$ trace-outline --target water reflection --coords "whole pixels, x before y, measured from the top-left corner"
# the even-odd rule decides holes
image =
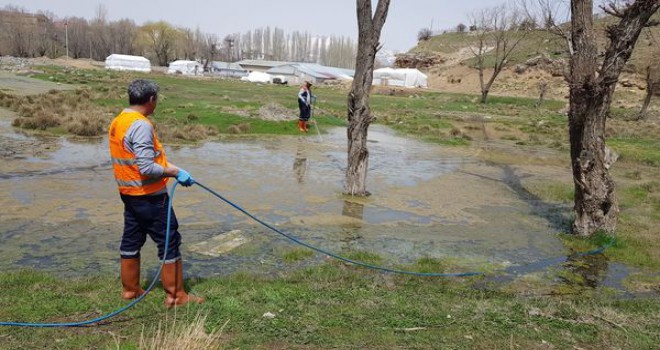
[[[617,291],[624,297],[631,297],[635,294],[628,291],[623,282],[631,273],[630,268],[618,263],[611,263],[606,254],[586,254],[582,252],[577,252],[572,250],[568,255],[547,259],[540,260],[533,263],[509,267],[496,274],[488,276],[482,281],[477,284],[477,288],[489,288],[494,284],[503,284],[518,283],[527,293],[526,277],[532,276],[541,277],[541,285],[536,286],[536,290],[544,290],[551,295],[584,294],[602,288],[610,288]]]
[[[364,212],[364,205],[360,203],[347,200],[344,200],[343,204],[342,215],[345,216],[354,218],[359,220],[363,220]]]
[[[566,262],[562,263],[562,269],[558,274],[558,279],[560,284],[574,289],[596,288],[602,285],[608,274],[609,265],[607,256],[603,254],[587,255],[577,254],[568,255]]]
[[[306,175],[308,166],[308,159],[305,151],[305,147],[300,141],[297,146],[296,154],[293,165],[293,170],[296,177],[298,183],[303,184],[305,180]]]

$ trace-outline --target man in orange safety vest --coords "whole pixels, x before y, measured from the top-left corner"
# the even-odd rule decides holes
[[[129,300],[141,296],[144,292],[140,285],[140,251],[148,235],[158,245],[158,256],[162,261],[165,249],[168,204],[169,198],[166,185],[170,177],[174,177],[183,186],[191,186],[195,182],[188,172],[168,162],[163,146],[156,136],[153,123],[147,118],[156,110],[158,99],[158,85],[151,81],[138,79],[131,82],[128,88],[129,107],[117,115],[111,123],[109,130],[109,142],[114,174],[124,206],[124,230],[120,246],[121,266],[121,279],[123,287],[123,298]],[[173,210],[170,219],[170,236],[167,252],[161,274],[162,283],[166,293],[165,306],[170,307],[190,302],[203,303],[203,299],[189,294],[184,291],[182,258],[179,248],[181,244],[181,236],[178,230],[178,223]]]

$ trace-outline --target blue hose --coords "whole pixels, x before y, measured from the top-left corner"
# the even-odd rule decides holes
[[[198,185],[213,195],[262,225],[267,228],[295,243],[320,253],[351,264],[385,272],[423,277],[467,277],[481,275],[485,274],[481,272],[447,273],[426,273],[394,269],[363,262],[344,257],[323,249],[313,246],[282,231],[258,218],[241,207],[227,199],[223,196],[199,182],[194,182]],[[16,322],[0,322],[0,326],[33,327],[41,328],[56,327],[75,327],[88,325],[101,322],[118,315],[128,310],[144,299],[149,292],[154,288],[167,257],[167,249],[169,245],[170,231],[170,221],[175,190],[177,183],[175,183],[171,190],[168,205],[167,225],[166,232],[165,251],[157,272],[149,287],[145,291],[145,293],[125,306],[110,313],[93,319],[78,322],[60,323],[38,323]],[[576,254],[579,256],[596,255],[601,253],[615,243],[612,239],[610,242],[596,249]]]

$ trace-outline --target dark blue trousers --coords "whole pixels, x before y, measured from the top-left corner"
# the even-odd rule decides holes
[[[310,119],[311,115],[311,106],[309,106],[299,100],[298,99],[299,109],[300,111],[299,120],[303,121],[307,121]]]
[[[169,197],[167,193],[151,196],[136,196],[120,195],[124,205],[124,231],[120,246],[120,257],[129,259],[140,257],[140,251],[146,240],[148,234],[157,245],[159,259],[163,259],[165,244],[167,224],[167,210]],[[180,260],[181,256],[179,248],[181,244],[181,236],[178,230],[178,222],[173,209],[170,220],[170,237],[166,263]]]

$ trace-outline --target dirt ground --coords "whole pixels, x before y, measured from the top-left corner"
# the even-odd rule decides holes
[[[523,73],[519,74],[508,68],[503,71],[494,83],[491,91],[491,95],[539,98],[539,83],[544,82],[548,84],[548,89],[545,96],[546,99],[561,100],[568,102],[568,86],[563,77],[553,76],[545,70],[534,68],[529,68]],[[427,72],[429,88],[445,92],[452,92],[470,94],[479,94],[480,90],[478,71],[465,65],[458,64],[449,66],[434,67]],[[616,90],[613,107],[633,109],[639,109],[645,96],[645,83],[640,76],[627,73],[623,73],[619,81],[625,81],[629,88],[619,84]],[[486,79],[492,74],[492,70],[485,70]],[[652,103],[651,108],[656,110],[660,109]]]

